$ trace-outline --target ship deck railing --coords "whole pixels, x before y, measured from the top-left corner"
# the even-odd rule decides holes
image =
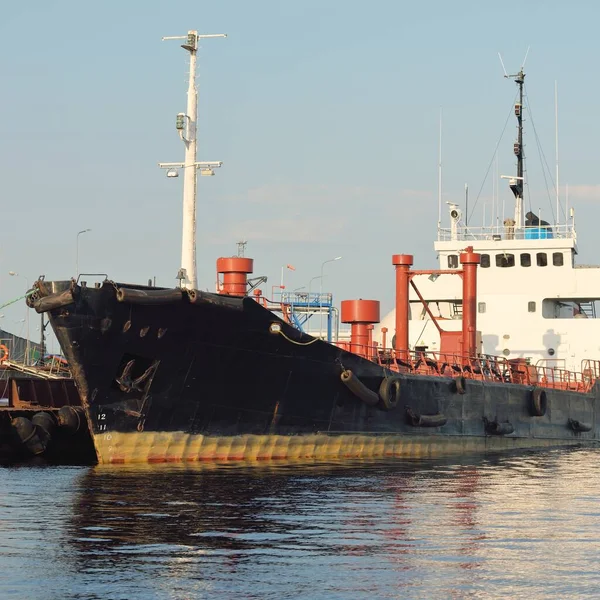
[[[438,241],[451,241],[456,240],[467,241],[475,241],[486,240],[490,241],[513,240],[533,240],[556,239],[576,239],[576,232],[572,224],[562,225],[521,227],[507,226],[502,225],[475,227],[467,226],[458,226],[455,228],[438,228]]]
[[[502,383],[512,383],[536,387],[565,390],[588,394],[600,376],[600,361],[593,361],[595,370],[583,370],[578,372],[552,366],[531,365],[525,358],[510,359],[492,355],[482,354],[471,356],[458,353],[445,353],[426,351],[400,351],[375,345],[362,345],[349,342],[337,342],[337,346],[349,352],[356,354],[392,371],[449,378],[462,377],[475,380]]]

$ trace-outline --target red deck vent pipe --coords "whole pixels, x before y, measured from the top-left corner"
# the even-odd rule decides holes
[[[247,291],[247,275],[253,272],[253,259],[242,257],[222,257],[217,259],[217,268],[218,294],[237,296],[245,296]],[[219,275],[223,275],[221,283]]]
[[[370,343],[372,338],[369,330],[369,326],[380,322],[380,302],[376,300],[367,300],[360,299],[356,300],[345,300],[341,302],[341,322],[351,324],[351,340],[350,351],[361,355],[370,356],[371,352]]]
[[[409,272],[414,260],[413,255],[404,254],[392,255],[392,262],[395,267],[396,279],[396,311],[395,316],[396,328],[394,348],[398,354],[398,358],[405,361],[408,357],[409,347],[409,289],[410,277]]]
[[[480,264],[481,255],[473,252],[473,246],[468,246],[460,255],[460,262],[463,267],[463,291],[462,324],[463,354],[470,357],[477,354],[477,325],[476,321],[477,309],[477,265]]]

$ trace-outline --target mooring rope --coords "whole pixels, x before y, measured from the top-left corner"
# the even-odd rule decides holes
[[[318,339],[320,338],[315,338],[307,342],[298,342],[292,339],[286,335],[283,331],[279,331],[279,334],[283,336],[286,340],[294,344],[301,346],[306,346],[314,343],[320,340]]]
[[[37,289],[30,289],[26,294],[8,302],[1,305],[0,304],[0,309],[1,309],[8,306],[13,304],[30,296],[37,292]]]

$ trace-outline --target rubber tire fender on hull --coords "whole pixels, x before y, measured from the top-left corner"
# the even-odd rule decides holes
[[[500,422],[496,419],[490,420],[483,416],[484,427],[486,435],[497,435],[499,436],[512,434],[514,432],[514,428],[512,424],[508,421],[504,422]]]
[[[466,390],[466,380],[464,376],[460,375],[459,375],[454,378],[453,383],[454,391],[459,394],[465,394]]]
[[[380,407],[386,411],[392,410],[398,406],[401,396],[401,389],[402,379],[398,376],[392,375],[383,379],[379,388],[379,396],[381,400]]]
[[[341,375],[341,381],[352,393],[362,401],[369,406],[376,406],[379,402],[379,398],[377,394],[365,386],[351,370],[344,370]]]
[[[532,416],[543,416],[546,414],[547,406],[547,394],[545,390],[539,387],[537,387],[532,390],[531,394],[530,403],[530,411]]]
[[[581,421],[569,418],[568,423],[569,427],[576,433],[588,432],[592,430],[592,425],[589,423],[581,422]]]
[[[428,415],[423,415],[414,411],[408,406],[406,407],[407,423],[413,427],[440,427],[446,424],[447,419],[443,414],[439,413]]]

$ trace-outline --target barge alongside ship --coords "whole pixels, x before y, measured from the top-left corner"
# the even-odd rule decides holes
[[[56,464],[91,464],[97,459],[93,441],[75,384],[62,362],[51,358],[48,364],[41,366],[31,366],[8,360],[0,361],[0,386],[2,390],[0,409],[0,464],[12,464],[37,459]],[[10,352],[4,344],[6,358]]]
[[[388,348],[385,327],[374,336],[374,326],[380,322],[379,303],[374,300],[342,301],[341,320],[352,325],[350,341],[333,343],[312,336],[291,325],[289,301],[276,305],[248,283],[253,261],[243,256],[220,258],[217,269],[223,278],[215,293],[197,291],[195,268],[195,192],[195,177],[186,177],[184,220],[184,238],[180,288],[171,289],[127,285],[107,280],[88,286],[84,281],[37,281],[29,303],[38,312],[47,313],[74,376],[101,462],[300,459],[387,456],[431,456],[465,452],[599,443],[600,419],[598,414],[600,362],[585,359],[579,372],[544,363],[533,364],[525,355],[499,357],[483,353],[477,325],[477,279],[481,253],[452,229],[457,261],[447,269],[412,271],[412,255],[395,255],[396,290],[395,333]],[[517,203],[510,234],[492,237],[499,245],[523,238],[530,248],[548,242],[540,233],[540,224],[527,226],[522,217],[522,90],[524,75],[521,71],[516,79],[521,91],[521,103],[514,108],[518,118],[518,175],[511,184]],[[419,277],[462,278],[462,292],[451,299],[460,309],[460,329],[444,328],[455,321],[433,314],[431,303],[417,290]],[[410,341],[414,314],[415,294],[428,320],[436,326],[439,345],[436,352]],[[195,162],[195,120],[183,114],[176,124],[186,147],[186,174],[208,164]],[[195,116],[194,60],[191,65],[187,112]],[[184,47],[194,59],[199,35],[190,31]],[[322,302],[309,296],[308,305]]]

